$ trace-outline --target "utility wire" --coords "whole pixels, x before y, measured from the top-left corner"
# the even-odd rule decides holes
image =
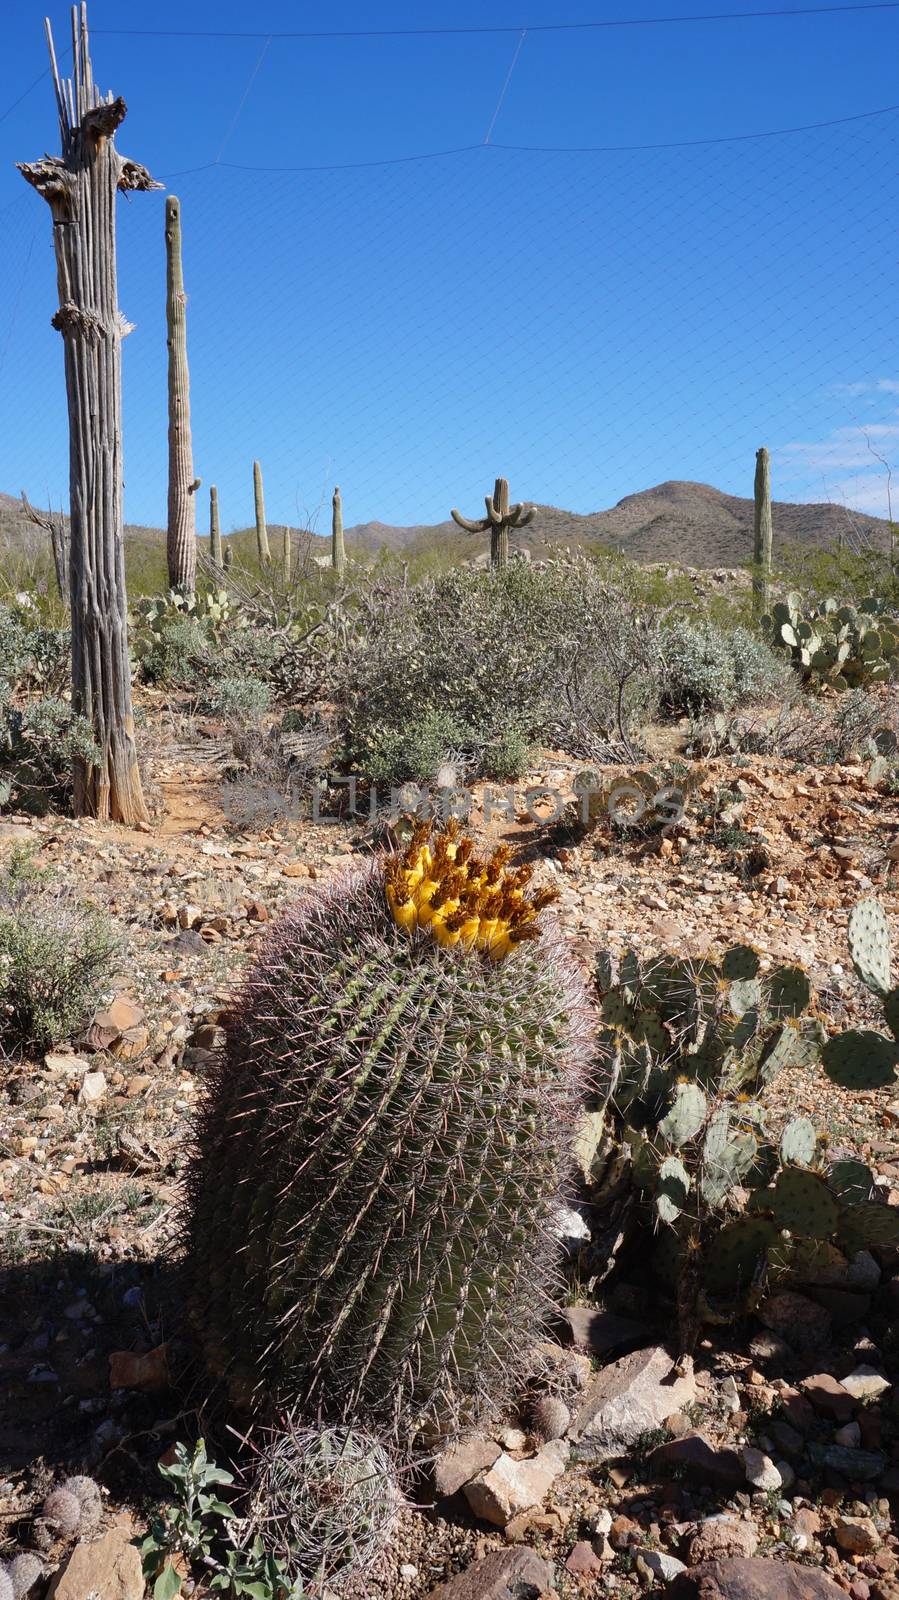
[[[161,174],[162,178],[168,179],[218,168],[241,172],[297,173],[357,170],[379,167],[388,167],[442,159],[487,149],[520,154],[578,154],[630,152],[691,148],[760,140],[831,128],[899,112],[899,103],[884,108],[817,123],[736,135],[659,143],[589,146],[527,146],[490,143],[486,140],[481,143],[398,157],[352,162],[289,165],[283,166],[253,165],[215,160],[189,168]]]
[[[236,30],[184,30],[91,28],[92,34],[154,37],[211,38],[334,39],[519,34],[523,31],[548,33],[725,21],[734,21],[892,10],[899,9],[899,0],[874,0],[874,3],[699,14],[674,15],[665,17],[616,18],[587,22],[505,25],[342,30],[262,31]]]

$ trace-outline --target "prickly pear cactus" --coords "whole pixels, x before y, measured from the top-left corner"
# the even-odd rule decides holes
[[[211,1079],[195,1132],[187,1225],[189,1298],[192,1321],[209,1364],[241,1405],[269,1398],[336,1421],[359,1416],[410,1439],[423,1431],[447,1431],[514,1382],[514,1351],[524,1351],[540,1323],[558,1267],[553,1224],[575,1137],[575,1110],[593,1030],[584,982],[560,935],[541,915],[546,896],[530,893],[526,871],[511,869],[501,850],[485,861],[451,829],[436,840],[418,832],[402,858],[351,873],[307,897],[276,926],[233,1009],[223,1056]]]
[[[825,681],[840,690],[896,679],[899,675],[899,615],[880,597],[869,597],[856,608],[829,598],[819,607],[806,610],[801,596],[792,592],[761,619],[762,629],[772,646],[787,650],[795,667],[805,679]]]
[[[894,1082],[899,1065],[899,986],[892,987],[892,949],[889,925],[883,907],[871,897],[858,903],[849,916],[847,934],[850,954],[855,971],[862,982],[882,1003],[885,1021],[892,1035],[892,1040],[872,1030],[849,1030],[829,1040],[823,1055],[825,1070],[832,1080],[844,1088],[864,1090],[889,1086]]]

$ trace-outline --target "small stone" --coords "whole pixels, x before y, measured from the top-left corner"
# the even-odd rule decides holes
[[[584,1576],[596,1574],[602,1570],[603,1562],[595,1551],[590,1541],[582,1540],[576,1543],[570,1553],[565,1563],[566,1570],[574,1576]]]
[[[818,1569],[792,1562],[755,1557],[750,1559],[737,1558],[705,1562],[681,1575],[668,1592],[672,1600],[845,1600],[844,1592],[837,1584]]]
[[[742,1460],[735,1450],[712,1445],[702,1434],[695,1432],[684,1437],[661,1444],[649,1453],[645,1462],[647,1473],[654,1475],[669,1475],[672,1468],[676,1468],[695,1481],[714,1484],[725,1489],[738,1489],[745,1483],[745,1473]]]
[[[868,1555],[877,1550],[881,1543],[881,1537],[872,1518],[866,1517],[840,1516],[835,1525],[834,1534],[836,1542],[840,1549],[851,1555]]]
[[[812,1460],[820,1463],[841,1477],[850,1481],[869,1482],[878,1479],[886,1468],[886,1459],[882,1452],[848,1448],[835,1444],[822,1448],[809,1445],[809,1454]]]
[[[692,1404],[696,1397],[696,1386],[692,1373],[675,1377],[673,1359],[663,1347],[657,1345],[621,1358],[603,1369],[588,1387],[572,1426],[572,1435],[577,1441],[577,1454],[583,1458],[600,1463],[621,1454],[643,1434],[656,1428],[674,1411]]]
[[[457,1493],[462,1487],[479,1473],[492,1466],[501,1453],[500,1446],[493,1440],[481,1434],[473,1434],[464,1437],[437,1457],[434,1469],[435,1492],[439,1500]]]
[[[688,1546],[688,1557],[691,1566],[713,1559],[754,1556],[758,1545],[758,1532],[752,1521],[725,1515],[718,1515],[703,1520],[698,1526]]]
[[[143,1024],[138,1024],[123,1031],[109,1046],[109,1052],[114,1058],[126,1062],[136,1060],[145,1053],[149,1045],[149,1033],[147,1027]]]
[[[101,1070],[87,1072],[84,1076],[78,1095],[78,1104],[90,1108],[99,1104],[106,1097],[108,1085],[105,1075]]]
[[[291,879],[295,879],[305,877],[310,875],[309,868],[305,863],[293,860],[285,863],[282,869],[282,876]]]
[[[771,1492],[780,1489],[783,1484],[782,1476],[768,1455],[754,1447],[746,1446],[741,1453],[747,1481],[754,1487],[765,1492]]]
[[[878,1399],[891,1386],[889,1380],[875,1368],[865,1365],[860,1365],[842,1380],[842,1386],[856,1401],[866,1401]]]
[[[527,1435],[523,1429],[509,1425],[497,1429],[495,1436],[496,1440],[503,1450],[509,1452],[522,1452],[526,1449],[528,1440]]]
[[[834,1431],[834,1443],[852,1449],[858,1448],[861,1443],[861,1429],[858,1421],[852,1421]]]
[[[687,1570],[685,1563],[669,1553],[654,1549],[639,1549],[636,1553],[637,1566],[646,1570],[650,1576],[665,1583],[670,1582]]]
[[[734,1377],[729,1374],[724,1377],[721,1383],[719,1392],[725,1407],[729,1412],[734,1413],[740,1410],[741,1402],[739,1392]]]
[[[651,1336],[647,1325],[627,1317],[581,1305],[566,1308],[564,1316],[567,1331],[574,1348],[594,1356],[605,1356],[630,1349],[646,1341]]]
[[[794,1512],[793,1521],[794,1527],[805,1534],[810,1538],[815,1538],[821,1531],[821,1516],[811,1507],[801,1507]]]
[[[628,1549],[643,1537],[643,1531],[639,1523],[624,1514],[619,1514],[612,1521],[608,1530],[608,1536],[609,1542],[614,1550],[621,1551]]]

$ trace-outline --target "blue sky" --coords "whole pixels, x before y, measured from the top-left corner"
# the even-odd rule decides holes
[[[676,16],[677,0],[544,0],[389,5],[160,0],[152,7],[91,0],[94,77],[129,103],[117,143],[182,198],[196,472],[203,478],[198,526],[206,528],[206,487],[215,481],[226,529],[252,520],[252,459],[263,461],[269,522],[327,522],[332,483],[341,482],[347,521],[440,521],[454,504],[473,515],[499,472],[518,496],[589,512],[672,476],[750,494],[756,446],[772,448],[776,497],[835,501],[886,515],[887,463],[899,473],[899,289],[896,240],[899,109],[868,116],[898,103],[899,8],[759,19],[733,0],[734,20],[548,30],[540,25]],[[0,490],[61,503],[67,496],[66,420],[49,212],[14,168],[57,144],[49,79],[15,101],[46,66],[41,6],[18,1],[4,19],[5,67],[0,103]],[[131,521],[165,522],[166,464],[163,193],[122,197],[119,206],[119,302],[135,330],[124,344],[126,515]],[[282,32],[486,27],[509,31],[328,38],[268,38]],[[68,8],[52,11],[58,50],[68,43]],[[199,37],[231,30],[256,37]],[[802,129],[756,140],[737,136]]]

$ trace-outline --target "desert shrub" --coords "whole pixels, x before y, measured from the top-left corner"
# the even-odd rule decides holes
[[[11,691],[35,688],[57,693],[64,687],[69,673],[71,642],[70,630],[45,626],[35,605],[26,605],[24,596],[21,603],[11,606],[0,603],[0,656],[4,677]]]
[[[829,596],[837,597],[841,602],[858,603],[871,594],[896,594],[896,580],[890,569],[890,556],[885,550],[840,548],[834,544],[819,548],[807,544],[777,541],[775,547],[776,571],[775,576],[776,588],[785,592],[800,590],[810,602],[822,602]],[[847,521],[851,521],[851,513],[847,513]]]
[[[54,886],[26,854],[14,855],[0,879],[0,1035],[7,1046],[40,1051],[65,1038],[88,1014],[99,989],[111,973],[118,947],[109,919],[97,910],[83,906],[68,890]]]
[[[7,703],[0,712],[0,811],[6,806],[41,814],[54,807],[64,807],[70,798],[72,762],[79,755],[91,762],[97,761],[99,755],[90,723],[84,718],[74,714],[68,702],[50,696],[17,707]]]
[[[144,682],[162,687],[197,689],[206,681],[212,667],[212,653],[210,637],[201,620],[177,612],[158,621],[157,627],[144,633],[138,632],[134,641]]]
[[[731,709],[739,704],[771,698],[792,698],[795,694],[794,680],[783,660],[763,641],[744,628],[738,627],[729,632],[708,621],[682,619],[672,623],[664,632],[663,645],[666,669],[664,697],[667,708],[676,713]]]
[[[891,754],[893,741],[899,733],[899,712],[878,694],[857,688],[832,699],[802,698],[789,701],[772,712],[762,709],[698,718],[691,732],[691,745],[696,754],[713,754],[727,752],[773,755],[804,764],[826,765],[873,759],[880,753]]]
[[[657,695],[655,625],[624,588],[612,589],[593,562],[579,558],[537,568],[518,561],[496,571],[455,570],[411,589],[381,588],[367,613],[365,631],[350,638],[334,688],[345,715],[347,762],[366,773],[403,730],[434,717],[466,740],[462,753],[475,771],[484,771],[484,753],[500,750],[510,728],[518,746],[543,738],[577,749],[620,736],[647,713]],[[508,744],[502,765],[509,767]]]
[[[271,687],[258,677],[247,675],[223,677],[216,683],[209,696],[210,709],[213,714],[239,726],[253,726],[258,724],[270,708],[272,696]]]

